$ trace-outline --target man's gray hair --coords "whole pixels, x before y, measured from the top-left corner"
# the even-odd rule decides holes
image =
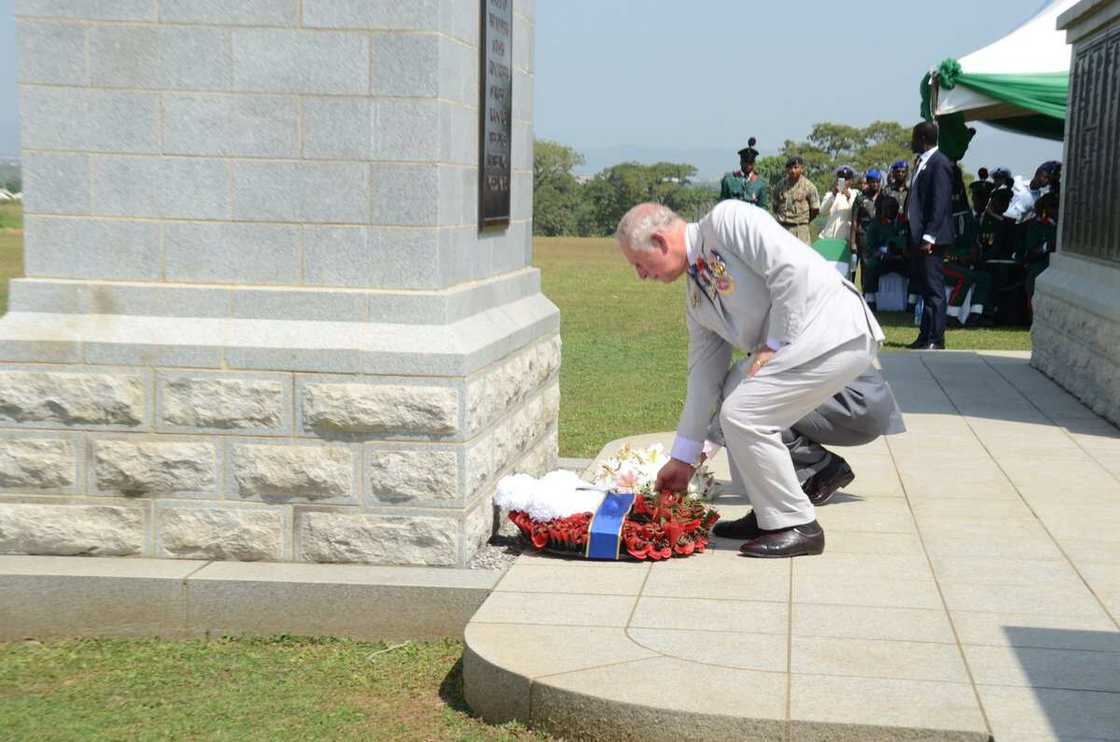
[[[653,233],[671,226],[681,218],[673,210],[662,204],[647,202],[632,207],[621,219],[616,230],[615,236],[620,246],[638,252],[652,252],[654,248],[650,237]]]

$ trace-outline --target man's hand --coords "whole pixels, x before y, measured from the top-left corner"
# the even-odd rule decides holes
[[[925,255],[929,255],[933,253],[934,247],[932,243],[927,242],[923,242],[919,247],[920,252]]]
[[[764,346],[752,352],[752,358],[750,367],[747,374],[748,378],[753,377],[772,359],[776,352],[768,347]]]
[[[671,458],[660,470],[655,481],[654,489],[655,493],[667,490],[677,494],[687,491],[688,485],[695,471],[694,467],[684,462]]]

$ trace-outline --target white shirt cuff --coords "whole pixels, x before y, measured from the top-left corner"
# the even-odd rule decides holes
[[[782,341],[777,339],[772,338],[768,338],[765,343],[767,347],[771,350],[776,351],[780,350],[783,345]]]
[[[671,458],[678,460],[691,466],[695,466],[703,447],[703,443],[685,438],[678,435],[675,439],[670,454]]]
[[[702,453],[709,459],[713,458],[722,448],[722,445],[705,439],[702,449]]]
[[[923,236],[923,240],[928,243],[932,244],[936,244],[935,238],[932,236],[928,234],[924,234]]]

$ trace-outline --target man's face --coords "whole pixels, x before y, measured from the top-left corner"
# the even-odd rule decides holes
[[[892,170],[892,179],[897,185],[901,185],[905,182],[907,174],[907,169],[899,169],[897,170]]]
[[[1029,185],[1030,189],[1037,190],[1048,186],[1050,182],[1050,177],[1048,172],[1040,169],[1036,171],[1035,175]]]
[[[745,157],[741,157],[740,162],[740,170],[745,174],[750,174],[754,169],[754,163],[750,161]]]
[[[881,184],[879,180],[868,180],[866,183],[866,192],[871,195],[877,194],[880,190]]]
[[[799,180],[803,171],[803,165],[796,163],[787,167],[786,171],[789,179],[794,182]]]
[[[623,254],[633,267],[640,280],[653,280],[665,283],[671,283],[678,279],[687,269],[687,260],[682,256],[678,256],[663,243],[655,240],[653,251],[642,251],[623,248]]]
[[[924,146],[920,139],[917,130],[912,131],[910,146],[913,153],[918,154],[922,154],[924,151]]]

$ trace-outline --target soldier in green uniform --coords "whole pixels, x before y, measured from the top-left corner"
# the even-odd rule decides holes
[[[972,317],[979,318],[986,312],[990,315],[994,309],[991,304],[993,276],[981,268],[981,255],[977,222],[968,202],[959,164],[953,163],[954,185],[952,200],[953,217],[956,223],[957,241],[946,251],[943,269],[946,285],[951,288],[947,310],[948,315],[956,318],[961,325],[965,325]],[[964,303],[966,298],[970,299],[968,306]]]
[[[897,200],[900,208],[900,218],[905,220],[906,213],[905,209],[909,186],[909,164],[904,160],[898,160],[891,165],[888,180],[882,189],[882,194],[890,196]]]
[[[875,217],[867,227],[861,242],[862,286],[865,299],[874,310],[876,304],[880,278],[889,273],[897,273],[908,279],[910,271],[910,259],[906,256],[909,238],[908,227],[899,222],[900,203],[894,198],[884,194],[879,196]]]
[[[769,207],[769,188],[766,180],[760,177],[755,170],[755,162],[760,152],[753,148],[757,140],[751,136],[746,147],[738,151],[740,159],[740,170],[725,174],[721,182],[721,189],[720,200],[737,199],[765,209]]]
[[[865,173],[863,187],[857,194],[853,206],[852,238],[851,242],[853,254],[862,257],[864,253],[863,244],[866,238],[867,231],[874,222],[881,192],[882,176],[878,169],[872,168]]]
[[[1054,252],[1056,245],[1056,228],[1059,199],[1058,194],[1052,192],[1043,195],[1035,204],[1036,216],[1025,225],[1023,248],[1015,257],[1025,266],[1026,272],[1025,280],[1028,306],[1032,305],[1036,279],[1049,265],[1050,253]]]
[[[807,178],[803,177],[804,160],[800,157],[795,156],[788,159],[786,165],[787,177],[780,182],[774,192],[774,202],[773,209],[776,220],[789,231],[808,245],[811,243],[809,224],[820,212],[820,197],[816,186]]]

